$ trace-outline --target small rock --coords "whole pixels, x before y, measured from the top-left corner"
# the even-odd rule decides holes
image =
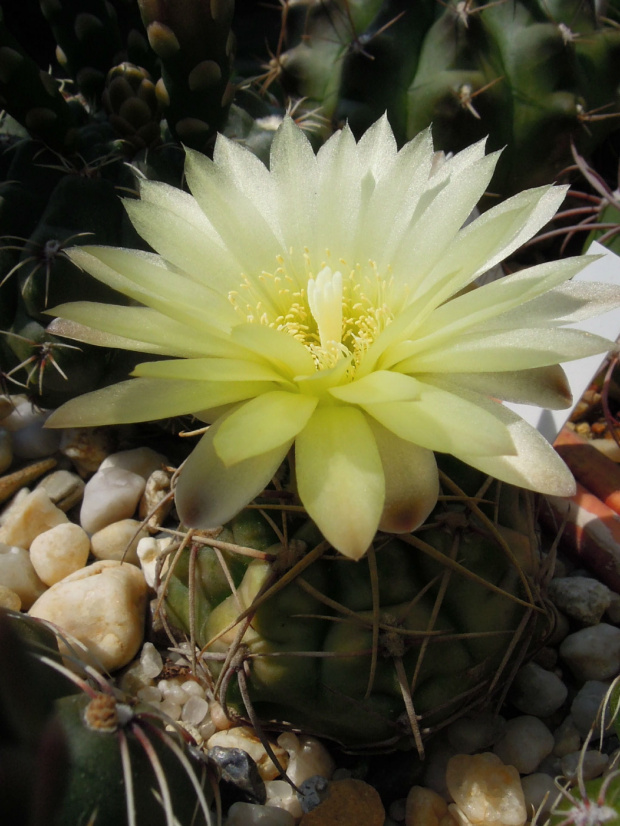
[[[72,463],[80,475],[87,476],[97,471],[104,460],[114,449],[114,439],[110,430],[103,427],[93,428],[70,428],[62,431],[60,450]]]
[[[38,577],[30,559],[28,551],[23,548],[0,543],[0,585],[16,593],[19,598],[24,609],[28,609],[45,591],[47,587]]]
[[[274,807],[285,810],[295,818],[295,820],[299,820],[303,813],[297,794],[290,784],[283,780],[273,780],[265,783],[266,795],[265,806]]]
[[[534,662],[530,662],[523,666],[518,672],[512,685],[508,696],[510,701],[517,709],[523,713],[539,717],[548,717],[560,708],[566,699],[568,692],[567,687],[557,675],[552,672],[546,670]]]
[[[605,615],[610,623],[616,625],[620,625],[620,594],[611,592],[611,601]]]
[[[266,799],[266,793],[264,781],[254,760],[245,749],[233,747],[224,747],[216,745],[209,748],[208,756],[218,767],[220,771],[220,784],[224,787],[222,791],[228,796],[234,795],[237,799],[241,796],[246,800],[254,801],[263,804]]]
[[[438,794],[430,789],[419,786],[415,786],[410,789],[406,802],[405,826],[455,826],[455,819],[449,814],[447,802]]]
[[[90,549],[90,540],[84,530],[78,525],[71,523],[62,523],[34,538],[30,548],[30,557],[35,570],[42,581],[49,586],[53,585],[86,565]]]
[[[453,723],[447,728],[446,733],[448,740],[457,753],[469,754],[489,748],[502,736],[505,728],[505,719],[499,715],[488,712],[481,712],[460,718]]]
[[[582,737],[586,737],[590,731],[594,731],[594,736],[600,736],[600,720],[599,711],[609,689],[609,683],[597,680],[587,680],[575,697],[571,705],[571,716],[577,729]],[[603,732],[611,735],[611,731]]]
[[[133,516],[145,486],[145,480],[139,475],[120,468],[110,467],[94,474],[85,487],[83,501],[80,514],[80,521],[82,526],[88,533],[92,534],[113,523]]]
[[[108,455],[101,464],[99,468],[100,471],[110,468],[119,468],[141,476],[145,482],[154,471],[159,470],[168,463],[167,458],[161,454],[147,447],[137,448],[118,452]]]
[[[130,662],[139,649],[143,638],[147,591],[146,584],[141,573],[136,567],[111,560],[101,560],[78,571],[53,586],[42,595],[30,609],[30,615],[51,621],[85,644],[99,660],[104,669],[113,671]],[[62,641],[58,641],[61,652],[66,654]]]
[[[360,780],[350,778],[331,782],[329,786],[327,796],[315,809],[303,815],[299,826],[383,826],[385,818],[385,811],[379,795],[376,789]]]
[[[22,606],[22,601],[18,594],[10,588],[4,585],[0,585],[0,607],[14,611],[20,611]]]
[[[602,753],[596,750],[588,750],[584,752],[580,751],[574,752],[563,757],[561,762],[562,774],[568,780],[575,781],[580,777],[585,781],[594,779],[602,775],[608,765],[609,759],[608,755]]]
[[[501,824],[505,826],[523,826],[527,818],[527,813],[518,770],[513,765],[504,765],[498,756],[489,752],[481,754],[471,755],[456,755],[449,761],[447,769],[447,785],[455,804],[448,809],[455,814],[462,814],[470,824]]]
[[[601,619],[611,602],[611,592],[604,584],[592,578],[583,576],[553,578],[548,587],[548,596],[558,608],[577,621],[588,626],[596,625]]]
[[[106,526],[92,535],[91,539],[92,553],[97,559],[113,559],[130,563],[139,566],[140,562],[137,553],[137,547],[140,540],[148,536],[148,531],[135,519],[124,519]]]
[[[27,488],[21,488],[12,498],[8,504],[4,507],[0,513],[0,526],[4,525],[12,519],[14,514],[20,510],[24,501],[29,495],[31,491]]]
[[[137,555],[147,584],[152,588],[156,588],[157,572],[160,557],[165,556],[167,549],[170,544],[170,538],[163,538],[159,539],[150,537],[146,537],[139,540],[137,547]],[[164,563],[161,570],[162,575],[166,569],[166,563]]]
[[[66,515],[52,503],[49,497],[43,490],[35,489],[24,498],[19,507],[13,510],[0,529],[0,542],[28,549],[35,537],[55,526],[69,521]]]
[[[76,474],[66,470],[58,470],[47,475],[36,487],[45,491],[53,503],[65,513],[73,507],[82,499],[85,485],[84,481]]]
[[[581,737],[579,732],[575,725],[572,715],[569,714],[554,732],[554,743],[553,754],[558,757],[561,758],[570,753],[579,750],[581,743]]]
[[[162,525],[171,509],[173,504],[173,498],[170,494],[170,487],[172,475],[163,470],[154,470],[147,479],[145,490],[139,505],[139,515],[141,519],[148,519],[147,523],[149,528],[156,529]]]
[[[584,628],[566,637],[560,647],[560,656],[567,664],[577,679],[584,682],[590,680],[603,680],[614,677],[620,672],[620,628],[604,623],[598,625]]]
[[[245,726],[236,726],[226,730],[216,732],[208,741],[207,745],[210,750],[217,746],[228,749],[233,748],[244,750],[252,757],[256,764],[263,780],[273,780],[280,776],[280,770],[274,764],[254,730]],[[288,763],[288,753],[284,748],[272,743],[272,748],[282,767],[286,770]]]
[[[534,811],[539,813],[538,822],[542,823],[549,814],[560,794],[553,777],[548,774],[538,772],[522,778],[521,782],[526,806],[526,810],[530,813]]]
[[[10,466],[13,459],[12,440],[9,431],[4,428],[0,428],[0,474],[7,470]]]
[[[507,722],[504,735],[495,746],[493,750],[498,757],[506,764],[515,767],[520,774],[527,774],[534,772],[545,757],[551,753],[554,745],[554,738],[547,726],[538,718],[528,715],[524,715],[512,719]]]
[[[289,778],[295,785],[299,786],[311,777],[320,776],[327,779],[331,779],[335,766],[334,761],[322,742],[313,737],[305,735],[297,735],[292,732],[285,732],[278,737],[277,744],[288,752],[288,761],[287,774]]]
[[[37,459],[50,456],[58,450],[61,438],[59,432],[52,429],[45,429],[44,424],[52,411],[36,410],[28,400],[16,404],[13,412],[3,420],[3,427],[12,433],[12,449],[15,456],[22,459]]]
[[[270,806],[264,806],[242,802],[235,802],[229,809],[226,821],[226,826],[295,826],[295,818],[288,812],[278,808]]]

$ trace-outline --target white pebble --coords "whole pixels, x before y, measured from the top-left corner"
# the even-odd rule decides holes
[[[127,518],[110,524],[94,533],[91,538],[92,554],[99,559],[113,559],[133,564],[139,566],[139,561],[137,553],[137,547],[140,540],[148,536],[147,530],[142,527],[141,523],[134,519]]]
[[[162,692],[155,686],[145,686],[142,688],[137,690],[136,696],[140,701],[156,705],[162,701]]]
[[[159,708],[160,711],[172,719],[172,720],[177,721],[181,718],[182,709],[180,705],[167,698],[164,698]]]
[[[554,739],[552,733],[542,721],[535,717],[528,715],[524,715],[512,719],[507,722],[504,735],[495,746],[493,750],[504,763],[515,767],[520,774],[527,774],[534,772],[545,757],[551,753],[554,745]]]
[[[139,515],[141,519],[148,519],[149,528],[157,528],[162,525],[166,517],[172,508],[173,500],[169,494],[172,475],[162,470],[156,470],[151,473],[146,482],[145,490],[139,504]]]
[[[122,469],[141,476],[145,482],[154,471],[159,470],[168,463],[167,458],[161,454],[147,447],[137,448],[118,452],[108,455],[101,464],[99,468],[100,471],[110,468]]]
[[[173,702],[180,706],[184,705],[189,700],[189,695],[181,687],[177,682],[169,681],[167,686],[163,692],[164,698]]]
[[[266,797],[265,806],[276,807],[286,811],[291,814],[297,822],[303,815],[301,804],[294,790],[289,783],[283,780],[275,780],[265,782]]]
[[[31,561],[39,577],[46,585],[50,586],[58,582],[86,565],[90,549],[90,541],[88,536],[80,526],[72,523],[65,523],[56,526],[35,537],[30,547],[30,555]]]
[[[165,555],[167,549],[170,544],[170,540],[166,538],[158,539],[151,537],[140,538],[137,547],[137,555],[147,584],[152,588],[156,588],[156,583],[158,563],[160,557]],[[163,574],[166,569],[166,562],[162,566],[161,573]]]
[[[198,732],[205,742],[209,740],[217,730],[217,728],[211,717],[210,717],[198,726]]]
[[[21,607],[27,610],[46,590],[46,585],[40,580],[31,562],[29,553],[25,549],[15,546],[10,546],[0,542],[0,585],[16,593],[21,601]]]
[[[242,802],[236,802],[230,807],[226,822],[226,826],[295,826],[295,818],[288,812],[282,809],[270,806],[263,806]]]
[[[543,668],[534,662],[529,662],[519,670],[512,685],[508,696],[511,703],[522,713],[540,717],[548,717],[560,708],[566,699],[568,692],[568,688],[556,674]]]
[[[205,692],[201,685],[194,680],[187,680],[181,684],[181,688],[188,694],[191,696],[197,696],[203,698],[205,697]]]
[[[288,776],[295,785],[299,786],[306,780],[314,776],[319,775],[331,780],[335,766],[333,759],[323,743],[311,736],[297,735],[291,732],[285,732],[280,735],[277,740],[278,745],[287,751],[289,760],[287,771]]]
[[[145,678],[149,679],[153,679],[159,675],[163,668],[163,660],[161,655],[154,645],[149,642],[145,642],[142,648],[140,656],[140,665]]]
[[[35,489],[22,499],[19,506],[13,508],[0,529],[0,542],[10,545],[16,545],[22,548],[29,549],[34,538],[57,525],[70,522],[65,513],[54,505],[47,494],[42,489]]]
[[[596,680],[589,680],[582,687],[576,695],[571,705],[571,716],[578,731],[582,737],[586,737],[588,733],[592,730],[597,737],[600,733],[599,716],[600,707],[609,688],[609,683]]]
[[[184,722],[198,726],[202,723],[207,714],[209,709],[208,702],[203,698],[196,696],[189,696],[187,700],[183,706],[181,718]]]
[[[620,672],[620,628],[605,623],[601,623],[595,626],[584,628],[566,637],[560,647],[560,656],[567,664],[577,679],[582,681],[593,680],[603,680],[614,677]]]
[[[143,641],[147,591],[143,576],[137,568],[110,560],[102,560],[94,563],[72,574],[49,588],[35,603],[30,610],[30,615],[51,621],[86,645],[105,669],[112,671],[128,664],[135,656]],[[67,653],[61,640],[59,645],[63,654]]]
[[[606,768],[609,761],[609,756],[596,750],[588,750],[584,752],[578,751],[563,757],[561,762],[562,774],[567,780],[574,781],[579,777],[586,781],[594,779],[602,775]]]
[[[113,467],[97,471],[86,485],[80,515],[80,521],[82,526],[88,533],[93,534],[105,527],[119,521],[133,516],[145,486],[145,480],[139,475],[123,469]]]
[[[527,813],[518,771],[512,765],[504,765],[498,756],[489,752],[481,754],[471,755],[455,755],[448,763],[446,779],[449,791],[459,812],[472,824],[502,824],[502,826],[523,826],[527,818]]]

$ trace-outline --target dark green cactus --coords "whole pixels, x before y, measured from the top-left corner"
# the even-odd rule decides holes
[[[475,504],[476,494],[485,488],[483,475],[449,463],[468,492],[440,504],[423,527],[409,538],[378,534],[372,553],[357,563],[332,553],[313,525],[291,515],[283,534],[291,538],[285,547],[257,511],[242,512],[212,543],[196,544],[182,558],[167,586],[167,619],[194,636],[214,677],[221,702],[234,714],[267,724],[290,724],[358,749],[416,744],[422,750],[422,738],[465,710],[487,701],[531,642],[536,646],[547,627],[538,592],[538,550],[533,541],[531,502],[525,493],[509,486],[487,490],[489,520]],[[499,528],[491,524],[495,506],[499,509]],[[244,555],[244,546],[259,552],[257,559]],[[445,477],[445,495],[456,490]]]

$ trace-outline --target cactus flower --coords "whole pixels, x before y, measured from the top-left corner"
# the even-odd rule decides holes
[[[620,304],[614,290],[579,286],[568,280],[590,260],[582,257],[545,263],[471,290],[474,280],[512,253],[550,220],[565,196],[565,188],[548,186],[522,192],[468,222],[468,217],[490,182],[499,153],[485,154],[483,141],[439,162],[427,130],[399,150],[385,116],[357,142],[347,127],[333,135],[317,153],[292,119],[285,119],[274,137],[269,169],[250,152],[220,135],[212,159],[188,149],[185,171],[191,195],[162,183],[142,181],[140,200],[125,201],[130,220],[155,252],[91,246],[67,251],[74,263],[133,300],[132,307],[76,302],[53,308],[52,331],[78,340],[162,356],[137,365],[130,379],[72,400],[51,415],[50,425],[63,427],[135,422],[191,413],[209,426],[183,467],[176,490],[177,511],[188,527],[209,528],[225,523],[264,488],[291,450],[297,491],[303,506],[333,546],[353,559],[364,555],[377,529],[402,533],[417,528],[435,505],[439,484],[434,452],[446,452],[504,481],[555,495],[571,495],[575,484],[568,469],[539,433],[500,403],[505,399],[555,408],[568,406],[570,394],[560,362],[608,350],[611,342],[562,325]]]

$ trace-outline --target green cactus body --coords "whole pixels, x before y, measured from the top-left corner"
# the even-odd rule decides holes
[[[524,627],[535,638],[541,634],[540,605],[531,579],[538,562],[526,511],[527,495],[503,485],[489,494],[503,516],[497,528],[464,498],[442,502],[414,537],[378,536],[369,555],[357,564],[329,551],[321,555],[321,539],[312,523],[288,524],[292,552],[302,543],[308,556],[296,554],[287,563],[282,545],[275,545],[257,511],[246,512],[222,531],[217,540],[266,550],[267,559],[252,559],[204,546],[189,552],[170,580],[166,602],[169,619],[188,633],[192,624],[214,678],[220,677],[220,699],[242,717],[248,713],[244,706],[245,683],[252,708],[264,723],[289,724],[335,740],[354,749],[412,744],[411,702],[423,734],[489,698],[495,678],[522,649]],[[217,555],[223,554],[236,593],[231,593]],[[484,479],[474,471],[470,476],[472,496]],[[220,666],[225,655],[235,666],[223,675]],[[195,570],[193,602],[189,599],[190,570]],[[245,669],[241,684],[230,675]],[[190,623],[190,604],[195,605],[194,623]],[[252,522],[258,534],[252,537]]]

